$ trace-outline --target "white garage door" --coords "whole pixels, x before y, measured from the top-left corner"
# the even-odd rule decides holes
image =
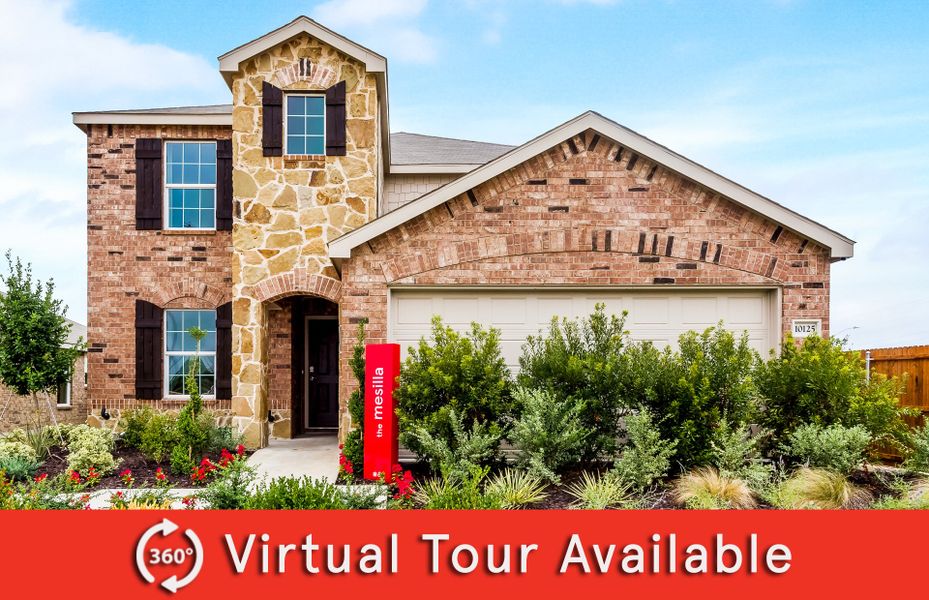
[[[676,290],[672,291],[636,290],[606,291],[557,290],[543,291],[460,289],[392,289],[389,339],[401,344],[402,357],[406,357],[408,347],[429,336],[432,315],[439,315],[447,325],[462,331],[469,329],[471,321],[500,328],[502,351],[508,365],[515,369],[526,337],[547,329],[552,316],[578,317],[590,314],[597,303],[605,304],[608,312],[619,314],[624,310],[629,311],[625,326],[634,340],[652,340],[659,347],[676,346],[679,334],[689,330],[702,331],[722,320],[727,328],[740,333],[747,329],[751,345],[764,356],[777,344],[778,318],[774,290]]]

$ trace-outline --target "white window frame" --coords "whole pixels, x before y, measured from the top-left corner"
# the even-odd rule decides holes
[[[169,352],[167,348],[168,336],[167,320],[169,312],[204,312],[212,310],[215,314],[215,309],[164,309],[162,328],[163,346],[162,350],[163,362],[163,398],[170,400],[190,400],[190,394],[170,394],[170,365],[169,356],[197,356],[197,351],[184,352],[182,351],[173,351]],[[216,351],[210,352],[204,352],[200,351],[200,357],[212,355],[214,359],[214,392],[215,392],[217,379],[216,367]],[[215,399],[215,393],[214,394],[200,394],[204,400],[211,400]],[[186,381],[187,372],[184,375]],[[218,337],[218,331],[216,333]]]
[[[327,113],[325,105],[325,92],[287,93],[285,92],[283,102],[283,152],[285,156],[326,156],[326,125]],[[287,97],[318,97],[323,99],[324,109],[322,114],[323,122],[323,132],[322,136],[323,144],[323,152],[320,154],[292,154],[288,153],[288,135],[287,128],[288,122]]]
[[[72,408],[72,391],[71,378],[61,384],[56,389],[56,408]],[[65,385],[65,403],[60,402],[61,398],[60,389],[61,385]]]
[[[188,139],[165,139],[162,146],[163,192],[162,200],[163,210],[163,229],[173,231],[216,231],[216,214],[217,210],[216,183],[210,184],[168,184],[168,170],[167,147],[168,143],[184,143],[213,144],[214,150],[217,145],[214,140]],[[214,189],[214,218],[212,227],[170,227],[170,189]],[[214,180],[218,182],[218,157],[214,166],[217,170]]]

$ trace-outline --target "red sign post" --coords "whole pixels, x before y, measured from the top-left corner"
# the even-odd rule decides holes
[[[364,445],[364,478],[368,480],[377,480],[382,473],[390,473],[392,466],[398,462],[398,426],[393,394],[397,386],[396,379],[400,372],[400,346],[396,344],[367,344],[365,350],[365,390]]]

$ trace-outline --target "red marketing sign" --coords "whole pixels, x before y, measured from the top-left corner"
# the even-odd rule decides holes
[[[397,386],[396,379],[400,372],[400,348],[398,344],[367,344],[365,351],[365,410],[364,433],[364,478],[368,480],[377,480],[381,473],[390,473],[392,466],[398,462],[398,426],[394,403],[393,394]]]

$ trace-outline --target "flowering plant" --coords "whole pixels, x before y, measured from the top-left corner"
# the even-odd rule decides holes
[[[410,470],[404,470],[400,464],[394,464],[389,473],[381,473],[379,479],[381,483],[388,486],[391,501],[390,503],[393,508],[411,508],[413,504],[414,486],[413,488],[414,478]]]
[[[344,445],[340,444],[339,447],[340,452],[339,457],[339,479],[346,480],[352,480],[354,473],[354,467],[352,461],[343,453]]]
[[[134,483],[134,478],[130,469],[124,469],[120,474],[120,478],[126,487],[132,487]]]

